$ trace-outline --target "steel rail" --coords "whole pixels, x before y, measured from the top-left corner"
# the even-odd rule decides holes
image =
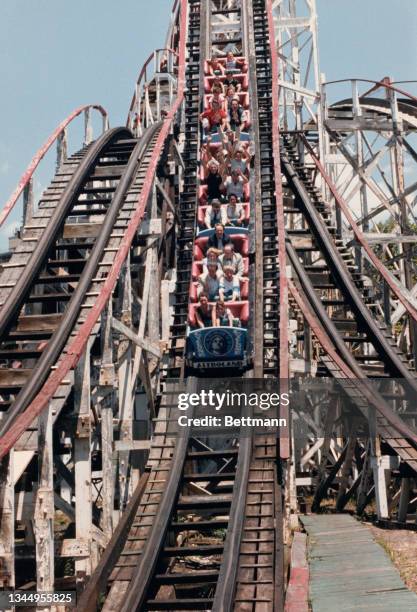
[[[38,394],[24,412],[17,417],[7,433],[0,440],[0,459],[9,451],[22,434],[39,414],[43,411],[68,372],[75,367],[86,345],[89,336],[100,315],[104,309],[118,279],[123,264],[129,252],[135,234],[143,218],[155,175],[160,154],[170,130],[172,123],[184,97],[185,73],[186,0],[181,0],[180,50],[179,57],[179,73],[177,99],[164,121],[153,150],[153,154],[146,173],[144,183],[136,204],[136,210],[130,221],[120,246],[115,256],[112,266],[100,292],[88,316],[70,345],[66,354],[49,377]]]
[[[335,246],[327,229],[323,224],[316,209],[312,204],[305,188],[285,153],[282,156],[283,170],[289,182],[301,199],[314,233],[323,253],[327,253],[327,264],[349,297],[356,312],[369,330],[377,348],[390,360],[391,366],[400,377],[407,379],[408,383],[417,391],[417,381],[398,356],[393,350],[364,303],[338,251]]]
[[[187,455],[187,451],[191,433],[191,425],[182,426],[178,434],[168,480],[165,484],[165,490],[152,526],[152,530],[138,564],[135,577],[131,582],[124,602],[121,606],[120,612],[141,612],[146,596],[149,589],[160,553],[163,547],[170,520],[178,497],[181,484],[181,477]],[[190,379],[190,388],[195,387],[195,379]],[[187,415],[192,418],[194,411],[193,407]]]
[[[84,105],[75,109],[66,119],[61,122],[39,150],[35,154],[25,171],[22,175],[16,188],[8,200],[0,213],[0,226],[2,225],[14,207],[18,199],[29,182],[39,164],[50,148],[57,139],[64,131],[69,124],[78,116],[83,112],[91,109],[95,109],[99,111],[106,122],[108,118],[107,112],[101,105],[92,104],[90,105]]]
[[[51,366],[55,364],[76,321],[86,293],[91,283],[111,233],[119,211],[131,183],[135,176],[138,167],[160,125],[156,124],[145,133],[136,146],[132,153],[123,175],[117,187],[96,241],[88,259],[80,279],[65,311],[59,326],[51,338],[31,374],[30,378],[18,395],[11,408],[1,422],[0,429],[0,436],[4,435],[18,414],[22,412],[33,399],[48,375]],[[61,205],[56,209],[61,212],[58,219],[51,222],[52,228],[48,225],[44,234],[47,244],[46,253],[49,249],[51,241],[55,238],[57,229],[61,227],[63,213],[67,211],[78,191],[85,180],[85,171],[80,163],[80,171],[75,172],[68,188],[71,197],[67,206],[68,194],[64,192],[61,211]],[[33,279],[43,264],[43,257],[37,253],[44,241],[40,242],[22,276]],[[131,135],[126,129],[116,129],[106,133],[110,135],[110,142],[116,136],[125,133]],[[95,161],[99,158],[109,141],[106,137],[105,144],[98,148],[93,148],[96,152]],[[27,280],[23,286],[27,288],[32,280]],[[7,302],[12,301],[12,293]],[[5,329],[1,325],[0,318],[0,330]],[[92,168],[89,162],[86,167]]]
[[[304,134],[301,134],[301,138],[311,157],[333,196],[338,207],[342,211],[351,227],[356,238],[365,251],[375,267],[387,283],[393,292],[406,309],[416,322],[417,320],[417,310],[410,301],[403,287],[401,287],[391,273],[375,254],[350,212],[348,206],[341,195],[338,192],[336,187],[327,173]]]

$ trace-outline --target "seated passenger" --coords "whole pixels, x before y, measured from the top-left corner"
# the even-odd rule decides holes
[[[209,237],[207,245],[208,249],[212,248],[220,255],[223,251],[225,246],[228,245],[233,244],[230,236],[225,235],[224,230],[224,226],[219,222],[215,227],[215,232]]]
[[[206,210],[205,217],[205,227],[208,229],[214,228],[216,224],[220,223],[220,224],[226,225],[226,211],[222,208],[221,203],[219,199],[211,199],[211,205],[208,205]]]
[[[223,275],[220,280],[219,297],[220,301],[238,301],[240,298],[240,281],[238,276],[234,274],[234,270],[232,266],[225,266],[223,269]]]
[[[212,326],[215,327],[228,326],[233,327],[233,316],[230,310],[225,306],[224,301],[217,301],[215,306],[212,310]]]
[[[235,226],[240,226],[244,223],[244,219],[245,215],[244,210],[242,206],[238,201],[236,195],[232,194],[229,199],[229,201],[225,208],[225,215],[226,219],[224,225]]]
[[[227,111],[231,105],[233,99],[235,98],[236,94],[236,90],[234,86],[230,85],[226,90],[225,99],[224,97],[225,106],[225,110]]]
[[[198,281],[198,287],[197,292],[199,297],[203,293],[207,294],[209,301],[213,301],[217,300],[219,296],[220,280],[221,275],[218,271],[216,263],[209,263],[207,267],[208,268],[208,272],[199,276]]]
[[[235,97],[232,101],[230,106],[228,110],[227,129],[230,129],[234,131],[238,130],[241,131],[247,131],[248,127],[247,120],[247,116],[245,111],[239,102],[239,99]]]
[[[227,116],[225,111],[222,108],[219,102],[214,99],[207,110],[200,114],[200,119],[202,123],[203,129],[205,133],[218,132],[219,128],[224,128]]]
[[[207,252],[206,257],[202,260],[203,268],[203,274],[207,274],[208,270],[208,266],[211,262],[212,263],[216,265],[218,271],[222,273],[222,266],[219,260],[217,251],[213,248],[209,248]]]
[[[238,148],[233,155],[228,155],[228,162],[230,165],[230,171],[233,171],[235,169],[241,170],[242,174],[249,177],[249,171],[250,155],[248,151],[243,148]]]
[[[201,184],[207,185],[207,198],[210,203],[214,199],[219,199],[222,197],[223,181],[223,177],[219,171],[219,164],[215,160],[211,160],[208,164],[204,169],[205,173],[205,177]]]
[[[217,57],[213,56],[208,62],[208,68],[210,77],[211,76],[223,76],[225,73],[224,65],[223,64],[219,62]]]
[[[245,64],[244,60],[241,59],[237,60],[234,56],[233,52],[232,51],[228,51],[226,57],[225,64],[225,68],[226,72],[233,73],[231,72],[237,73],[241,72],[244,68]]]
[[[228,87],[232,85],[237,93],[241,92],[242,85],[240,81],[233,76],[233,71],[226,71],[226,76],[223,80],[223,83],[226,89],[226,91]]]
[[[212,150],[210,146],[212,140],[211,135],[207,135],[206,142],[202,144],[200,151],[200,159],[202,164],[205,171],[205,176],[208,172],[208,167],[211,162],[218,164],[220,174],[224,175],[226,164],[226,159],[225,159],[223,150],[220,146],[217,151],[215,155],[213,155]]]
[[[239,150],[241,147],[239,140],[239,131],[234,132],[233,130],[229,129],[225,132],[222,132],[222,139],[223,147],[227,156],[230,157],[234,156],[237,150]]]
[[[235,253],[233,244],[228,244],[224,246],[223,254],[219,255],[219,260],[223,269],[228,266],[232,267],[234,274],[238,275],[239,278],[243,277],[244,273],[244,269],[243,258],[240,253]]]
[[[227,110],[227,108],[225,104],[225,98],[223,94],[222,89],[218,84],[217,86],[213,87],[212,90],[211,95],[209,99],[209,105],[212,105],[212,102],[215,101],[225,110]]]
[[[241,170],[236,168],[231,171],[231,176],[227,177],[224,182],[224,186],[226,190],[226,195],[229,200],[231,195],[236,195],[237,199],[243,200],[244,192],[244,184],[248,183],[248,178],[243,174]]]
[[[208,296],[206,293],[202,292],[199,297],[199,305],[195,311],[195,316],[197,325],[199,328],[212,327],[212,307],[209,303]]]
[[[221,81],[219,77],[214,77],[212,84],[211,93],[214,93],[215,88],[216,89],[220,90],[220,93],[224,95],[225,91],[224,85],[222,81]]]

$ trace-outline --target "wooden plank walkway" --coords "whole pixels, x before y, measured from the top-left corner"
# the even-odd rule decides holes
[[[308,534],[308,555],[310,570],[310,579],[309,596],[313,612],[343,612],[347,611],[364,612],[417,612],[417,595],[406,588],[398,572],[385,551],[374,539],[370,530],[352,517],[348,515],[311,515],[300,517]]]

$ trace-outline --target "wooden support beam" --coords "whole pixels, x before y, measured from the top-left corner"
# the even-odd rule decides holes
[[[176,218],[178,216],[174,204],[171,199],[167,192],[161,183],[157,178],[155,182],[157,188],[160,192],[171,211]]]
[[[402,478],[401,483],[400,497],[398,511],[398,521],[405,523],[407,518],[407,514],[410,497],[410,478]]]
[[[38,486],[35,496],[35,504],[33,526],[35,537],[37,590],[41,592],[53,591],[55,578],[54,565],[54,519],[55,515],[54,506],[53,457],[53,438],[52,434],[53,420],[51,404],[49,404],[48,409],[41,413],[38,420]],[[41,607],[45,612],[48,608]]]
[[[117,353],[118,367],[118,410],[120,422],[119,427],[119,437],[121,441],[131,442],[133,438],[133,412],[134,404],[131,400],[129,392],[132,385],[132,358],[133,354],[131,342],[128,340],[120,339]],[[120,504],[119,512],[122,512],[128,501],[133,491],[131,477],[129,480],[130,470],[130,455],[129,451],[121,451],[118,456],[118,468]],[[121,294],[122,302],[121,309],[122,319],[125,326],[129,331],[132,324],[132,300],[131,287],[130,258],[128,258],[122,272],[121,281]]]
[[[127,338],[133,342],[138,346],[159,359],[161,356],[161,351],[158,345],[145,338],[141,337],[129,328],[116,318],[112,317],[112,327],[117,331],[121,333]]]
[[[75,496],[75,523],[76,531],[74,536],[78,539],[86,540],[91,544],[87,556],[75,559],[75,570],[77,591],[81,592],[87,576],[91,575],[94,564],[94,554],[92,542],[92,524],[91,455],[91,431],[90,400],[91,396],[90,375],[90,358],[91,340],[89,340],[85,351],[75,369],[74,392],[74,412],[78,417],[74,442]]]
[[[112,300],[110,299],[102,317],[101,335],[102,349],[102,363],[99,381],[99,402],[101,410],[101,440],[102,462],[102,514],[101,525],[104,533],[110,538],[113,531],[114,497],[115,493],[115,477],[113,459],[113,440],[114,436],[113,417],[114,388],[116,381],[116,376],[113,361],[112,324]]]
[[[0,463],[0,586],[2,589],[9,588],[13,589],[15,585],[14,548],[14,521],[15,511],[14,507],[13,462],[13,448],[9,454],[4,457]]]

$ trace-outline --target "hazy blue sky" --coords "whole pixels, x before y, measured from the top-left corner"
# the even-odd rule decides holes
[[[4,204],[34,153],[60,121],[76,106],[90,102],[99,102],[109,110],[111,125],[124,123],[137,74],[144,60],[154,48],[163,45],[170,15],[171,0],[11,0],[0,0],[0,78],[2,94],[0,120],[0,207]],[[328,80],[352,76],[375,78],[390,75],[396,79],[417,79],[417,0],[317,0],[318,7],[321,68]],[[48,178],[45,172],[40,174],[38,188],[45,186]]]

